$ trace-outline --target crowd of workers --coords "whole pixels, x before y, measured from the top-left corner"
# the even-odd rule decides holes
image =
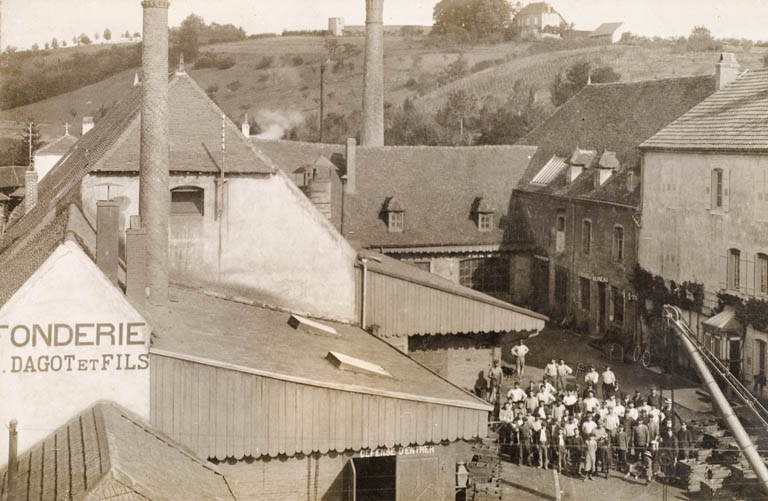
[[[617,379],[609,365],[600,373],[593,367],[573,382],[573,370],[562,360],[553,360],[545,366],[542,382],[529,381],[527,388],[520,388],[520,375],[525,369],[518,355],[517,378],[505,397],[501,391],[504,375],[497,361],[489,372],[486,386],[476,385],[476,393],[496,405],[500,440],[506,453],[517,463],[546,469],[557,468],[559,472],[581,477],[586,481],[602,473],[607,478],[611,470],[618,470],[626,475],[643,476],[652,483],[656,474],[672,475],[677,461],[691,457],[694,451],[694,436],[685,423],[676,423],[670,399],[663,399],[654,387],[644,396],[637,390],[632,394],[622,394]]]

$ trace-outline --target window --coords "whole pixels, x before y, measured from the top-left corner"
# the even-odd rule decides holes
[[[493,213],[478,213],[478,227],[479,231],[491,231],[492,225]]]
[[[737,249],[729,249],[727,265],[727,288],[731,290],[738,290],[740,285],[739,283],[740,271],[740,251]]]
[[[565,238],[566,218],[564,214],[558,214],[556,221],[556,252],[560,253],[564,252],[565,248]]]
[[[581,307],[583,310],[590,311],[590,278],[580,277],[580,287]]]
[[[509,259],[501,258],[474,258],[460,261],[460,285],[484,292],[508,293],[510,288],[509,279]]]
[[[764,294],[768,294],[768,255],[761,253],[759,253],[756,260],[757,264],[756,268],[757,278],[756,276],[757,289],[759,293]]]
[[[615,287],[611,287],[611,291],[613,306],[613,319],[616,324],[623,325],[624,319],[624,299],[622,291]]]
[[[615,262],[622,262],[624,257],[624,231],[623,227],[619,226],[615,226],[613,232],[613,249],[612,254]]]
[[[557,217],[556,228],[558,232],[565,232],[566,224],[566,219],[564,214],[559,214]]]
[[[397,212],[390,211],[388,214],[388,230],[391,232],[402,232],[404,225],[404,213],[399,211]]]
[[[723,182],[724,178],[722,169],[717,168],[712,171],[711,190],[712,198],[711,207],[714,209],[719,208],[723,208]]]
[[[585,255],[589,255],[591,251],[591,241],[592,223],[588,220],[584,220],[582,227],[582,242],[583,252]]]
[[[415,261],[410,263],[411,264],[422,271],[431,272],[431,261]]]
[[[193,215],[204,216],[204,189],[192,186],[185,186],[171,189],[171,214],[176,215]]]

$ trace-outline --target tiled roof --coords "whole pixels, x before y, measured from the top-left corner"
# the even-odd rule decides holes
[[[21,187],[25,185],[25,171],[29,168],[25,166],[0,166],[0,189]]]
[[[768,69],[747,71],[732,82],[710,96],[641,144],[641,149],[739,151],[764,152],[768,151]]]
[[[255,150],[248,140],[242,136],[237,125],[225,117],[225,152],[222,156],[221,122],[224,114],[196,83],[184,73],[173,76],[169,84],[169,140],[170,156],[169,163],[171,172],[200,172],[219,173],[222,164],[226,173],[256,173],[267,174],[273,172],[270,161]],[[111,156],[102,162],[95,163],[92,172],[139,172],[140,126],[140,114],[136,113],[133,121],[127,129],[127,133]]]
[[[608,36],[612,36],[616,30],[617,30],[625,23],[621,22],[612,22],[608,23],[604,23],[599,26],[595,30],[590,33],[590,37]]]
[[[78,141],[78,138],[67,134],[65,134],[52,142],[35,151],[35,155],[49,155],[62,156],[67,153],[72,146]]]
[[[517,186],[520,190],[599,200],[635,206],[640,204],[640,189],[627,190],[627,177],[630,172],[639,180],[640,144],[714,92],[715,80],[712,75],[637,82],[588,85],[558,109],[553,115],[517,143],[538,146],[537,152]],[[603,185],[595,188],[591,170],[587,169],[572,183],[566,183],[567,169],[563,169],[546,187],[530,183],[553,156],[570,157],[577,147],[593,150],[600,154],[614,151],[620,167]]]
[[[218,471],[164,435],[150,428],[127,410],[113,403],[99,403],[84,411],[19,457],[17,476],[9,493],[9,499],[106,499],[107,491],[115,496],[111,499],[154,499],[177,500],[204,499],[219,500],[234,499],[226,480]],[[4,489],[7,472],[5,467],[0,473],[0,493]]]
[[[545,13],[549,12],[551,8],[553,12],[557,12],[546,2],[532,2],[527,5],[521,9],[518,13],[518,15],[531,15]]]
[[[483,403],[446,380],[439,377],[382,340],[354,326],[323,320],[319,322],[335,329],[339,335],[319,334],[293,328],[289,323],[290,313],[212,296],[197,290],[173,286],[170,291],[172,300],[168,308],[149,308],[148,312],[156,335],[152,348],[152,352],[205,359],[212,363],[223,363],[230,367],[239,367],[278,379],[306,382],[311,379],[313,385],[363,393],[381,394],[382,392],[406,396],[412,399],[431,399],[453,405],[475,408],[482,407]],[[393,377],[384,377],[339,370],[325,358],[330,350],[380,365]]]
[[[394,147],[356,147],[356,195],[345,195],[343,235],[351,241],[367,247],[405,246],[484,245],[499,245],[513,241],[518,237],[505,224],[512,191],[534,153],[536,148],[503,145],[475,147]],[[292,173],[299,167],[313,162],[321,153],[338,167],[332,179],[332,220],[338,229],[341,225],[341,175],[345,173],[344,146],[274,141],[253,140],[254,145],[265,153],[285,172]],[[472,213],[473,203],[479,196],[498,212],[491,232],[479,232]],[[403,232],[388,232],[385,205],[393,196],[406,211]]]

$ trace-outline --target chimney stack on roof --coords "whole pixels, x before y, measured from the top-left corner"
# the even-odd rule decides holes
[[[118,258],[119,242],[119,229],[120,207],[116,201],[97,201],[96,264],[114,285],[118,285],[118,274],[119,262]]]
[[[346,182],[344,189],[347,194],[356,194],[356,148],[357,144],[355,138],[348,138],[346,141]]]
[[[94,127],[94,118],[91,116],[84,116],[82,122],[82,135],[84,135]]]
[[[248,117],[247,112],[241,125],[241,130],[242,134],[246,137],[250,137],[250,124],[248,120]]]
[[[9,434],[9,443],[6,481],[6,485],[4,491],[3,501],[11,499],[10,492],[14,492],[14,486],[18,472],[18,466],[17,462],[18,456],[18,436],[17,425],[18,423],[16,419],[12,419],[8,424]]]
[[[716,66],[716,78],[717,90],[721,89],[736,79],[740,72],[740,66],[736,59],[735,54],[725,52],[720,54],[720,58]]]
[[[38,173],[33,169],[25,170],[25,197],[23,202],[25,207],[25,213],[29,213],[33,209],[37,202],[38,196]]]
[[[149,303],[163,306],[168,301],[168,242],[170,199],[169,185],[168,78],[168,9],[170,4],[168,0],[144,0],[142,4],[143,10],[143,31],[142,66],[143,72],[141,122],[139,200],[140,224],[147,231],[146,254],[146,275]]]
[[[366,34],[363,97],[363,119],[361,141],[361,146],[384,146],[384,89],[383,66],[383,0],[366,0]]]

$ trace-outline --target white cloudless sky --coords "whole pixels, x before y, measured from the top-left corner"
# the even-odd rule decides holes
[[[689,34],[694,25],[705,25],[718,37],[750,38],[754,40],[768,40],[768,0],[551,0],[551,4],[570,22],[575,23],[577,29],[593,29],[602,22],[624,21],[632,32],[645,35],[676,36]],[[126,30],[133,32],[141,31],[141,0],[0,0],[2,4],[2,46],[29,47],[37,41],[40,45],[54,37],[68,40],[83,32],[92,38],[95,32],[102,33],[106,27],[111,30],[115,39]],[[248,33],[279,32],[285,29],[326,29],[328,17],[344,17],[346,24],[364,24],[365,0],[172,0],[169,15],[171,25],[178,25],[183,18],[194,12],[209,22],[242,26]],[[431,24],[435,0],[385,0],[384,15],[386,24]]]

